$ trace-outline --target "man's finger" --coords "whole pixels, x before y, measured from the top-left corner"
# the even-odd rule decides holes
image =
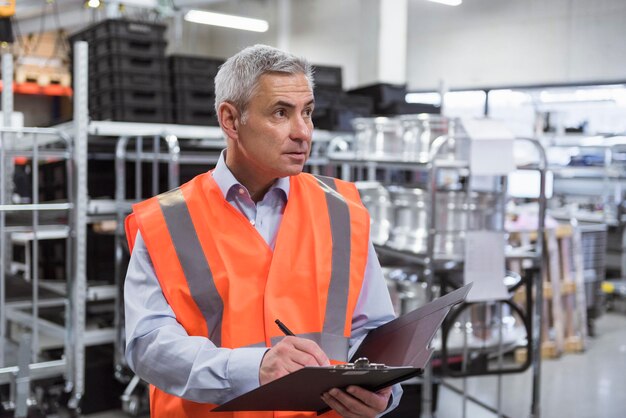
[[[285,340],[289,339],[288,342],[292,344],[295,348],[308,354],[314,357],[317,363],[316,365],[322,366],[326,366],[330,364],[330,362],[327,356],[321,348],[313,341],[307,339],[296,337],[286,337]]]

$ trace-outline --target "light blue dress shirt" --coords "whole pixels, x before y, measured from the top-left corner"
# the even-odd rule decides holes
[[[138,233],[126,276],[124,288],[126,345],[126,357],[129,366],[138,376],[168,393],[193,401],[220,404],[258,387],[260,363],[267,348],[259,347],[229,349],[217,347],[206,337],[189,336],[178,321],[162,292],[148,252],[140,234]],[[246,217],[272,249],[288,198],[290,183],[288,177],[278,179],[271,187],[260,202],[255,204],[245,187],[238,182],[226,165],[223,151],[212,175],[227,201]],[[349,359],[369,331],[387,322],[395,317],[384,277],[373,247],[370,241],[367,262],[362,289],[353,315],[352,334],[349,340]],[[393,387],[393,401],[388,410],[396,408],[402,391],[400,384]]]

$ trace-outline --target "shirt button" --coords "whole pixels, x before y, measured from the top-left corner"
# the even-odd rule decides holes
[[[241,194],[243,195],[245,192],[243,188],[241,186],[238,191],[240,195]]]
[[[251,225],[254,226],[255,224],[255,220],[250,220]]]

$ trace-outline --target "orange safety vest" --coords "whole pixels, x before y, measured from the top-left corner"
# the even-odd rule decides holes
[[[178,188],[135,205],[126,222],[126,230],[131,252],[137,230],[141,231],[162,290],[177,319],[191,336],[205,336],[219,347],[272,346],[285,337],[273,321],[281,318],[296,335],[316,341],[330,358],[337,361],[346,361],[353,314],[361,289],[368,254],[369,216],[353,184],[329,178],[302,174],[290,178],[290,193],[273,252],[247,218],[226,201],[210,173],[204,173]],[[181,418],[205,416],[215,405],[188,401],[151,386],[150,391],[151,418]],[[212,413],[211,417],[263,418],[270,417],[313,417],[315,413],[291,412],[238,412],[234,413]],[[338,415],[331,411],[324,416],[332,417]]]

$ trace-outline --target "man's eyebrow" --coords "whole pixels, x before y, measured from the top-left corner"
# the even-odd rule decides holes
[[[282,100],[278,100],[280,101],[275,102],[273,106],[280,106],[289,108],[293,108],[297,107],[293,103]],[[314,99],[311,99],[310,101],[305,104],[305,106],[308,106],[316,104]]]

